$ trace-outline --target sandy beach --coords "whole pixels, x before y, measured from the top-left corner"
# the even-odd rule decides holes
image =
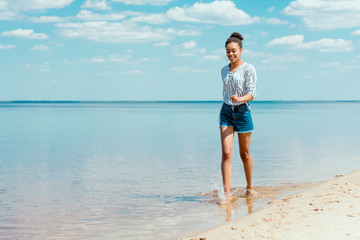
[[[276,200],[269,202],[267,206],[258,210],[243,218],[231,221],[201,233],[196,234],[183,239],[190,240],[223,240],[248,239],[252,240],[263,239],[272,239],[277,240],[288,239],[328,239],[360,239],[360,170],[356,170],[348,174],[336,176],[334,179],[318,184],[303,192]]]

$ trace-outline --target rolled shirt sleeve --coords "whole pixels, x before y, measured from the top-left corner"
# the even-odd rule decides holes
[[[245,74],[245,81],[246,91],[247,89],[246,94],[251,94],[254,98],[256,95],[256,87],[257,77],[255,68],[251,65],[252,66],[248,68]]]

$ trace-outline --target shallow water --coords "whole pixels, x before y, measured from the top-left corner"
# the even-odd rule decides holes
[[[255,128],[253,135],[251,152],[254,160],[254,185],[261,196],[249,202],[241,196],[242,187],[246,185],[235,139],[232,180],[236,198],[230,209],[216,205],[216,190],[221,189],[220,158],[221,154],[218,125],[218,114],[222,103],[215,102],[191,103],[140,103],[0,103],[0,214],[0,239],[143,239],[173,239],[188,233],[200,231],[228,220],[243,216],[267,203],[271,198],[307,187],[305,183],[329,179],[338,174],[343,174],[360,167],[359,134],[360,102],[295,103],[291,102],[255,102],[251,105]]]

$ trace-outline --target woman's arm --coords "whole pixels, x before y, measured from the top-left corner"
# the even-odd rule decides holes
[[[235,103],[244,102],[248,102],[253,100],[254,98],[254,96],[250,94],[247,94],[241,97],[237,97],[236,95],[232,95],[230,99]]]

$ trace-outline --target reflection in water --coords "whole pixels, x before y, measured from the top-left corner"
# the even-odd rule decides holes
[[[225,221],[227,221],[227,222],[232,220],[232,211],[231,204],[228,204],[224,205],[226,212],[226,217]]]
[[[229,203],[223,205],[219,205],[220,215],[225,215],[225,221],[227,222],[232,220],[233,211],[246,206],[248,214],[252,213],[255,209],[257,209],[266,203],[275,199],[286,196],[305,189],[315,184],[313,183],[303,184],[284,183],[274,186],[260,186],[254,187],[256,194],[255,196],[249,197],[246,194],[246,188],[238,187],[231,189],[231,199]],[[214,190],[209,192],[203,193],[198,193],[195,197],[207,197],[209,202],[214,203],[218,203],[222,196],[222,192],[218,190]]]
[[[248,213],[252,213],[253,212],[254,204],[254,199],[252,198],[246,198],[246,202],[248,209]]]
[[[240,207],[241,204],[236,204],[235,200],[229,203],[230,204],[219,205],[221,211],[225,211],[226,215],[225,221],[228,222],[232,220],[232,210],[236,208]],[[254,198],[250,197],[244,197],[247,208],[247,212],[250,213],[254,212],[253,211],[254,205]]]

